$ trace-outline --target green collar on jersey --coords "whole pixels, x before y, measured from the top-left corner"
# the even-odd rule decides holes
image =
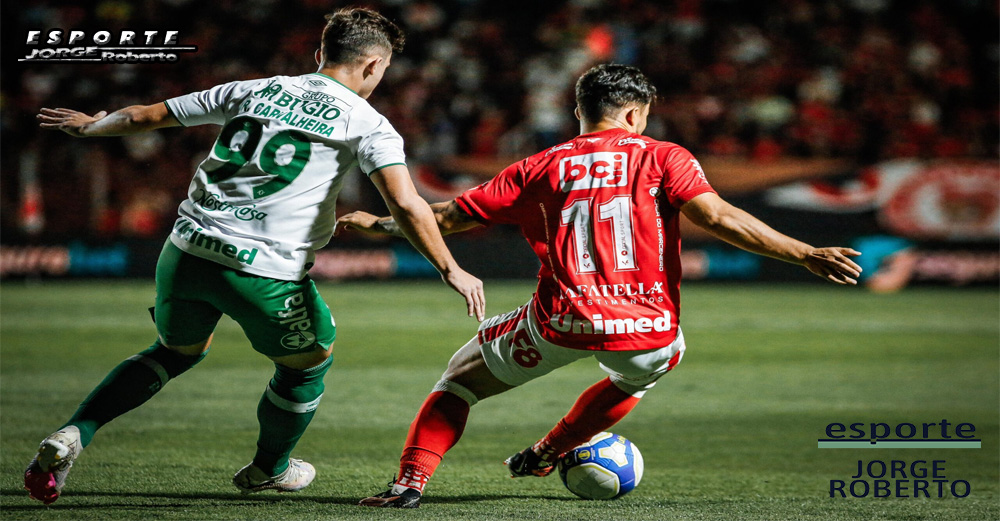
[[[314,73],[309,73],[312,74],[319,75],[329,79],[339,84],[353,93],[357,95],[358,93],[352,89],[348,87],[341,82],[334,78],[325,74],[317,72],[312,72]]]

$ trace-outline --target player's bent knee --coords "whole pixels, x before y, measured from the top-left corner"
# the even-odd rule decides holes
[[[187,345],[168,345],[159,340],[158,343],[167,349],[185,356],[197,356],[205,354],[209,349],[213,337],[211,334],[208,338],[201,342]]]
[[[455,373],[447,372],[442,377],[441,382],[447,382],[465,389],[478,400],[482,400],[498,394],[502,393],[515,387],[500,380],[492,374],[486,365],[484,364],[471,370],[466,370]]]
[[[189,355],[165,346],[158,340],[147,349],[129,358],[131,361],[143,364],[156,373],[160,378],[160,386],[164,385],[170,380],[180,375],[201,361],[207,354],[207,349],[200,351],[195,354]]]
[[[332,345],[326,349],[316,349],[308,352],[282,356],[274,356],[268,357],[276,364],[293,369],[303,370],[320,366],[321,365],[332,359]]]
[[[610,380],[620,390],[636,398],[642,398],[646,392],[654,387],[656,383],[656,380],[646,383],[631,382],[618,378],[611,377]]]
[[[480,400],[473,391],[462,385],[452,381],[443,379],[436,383],[431,392],[448,392],[457,396],[467,402],[471,406],[475,405]]]

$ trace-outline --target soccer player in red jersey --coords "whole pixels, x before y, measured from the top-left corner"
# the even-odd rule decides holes
[[[513,164],[491,180],[448,202],[431,205],[443,234],[454,233],[485,224],[517,224],[541,262],[537,291],[525,306],[483,322],[476,336],[454,354],[441,380],[433,388],[409,429],[397,478],[389,490],[360,502],[367,506],[417,508],[425,485],[446,452],[461,438],[471,406],[581,358],[594,356],[609,376],[589,388],[546,436],[506,461],[512,477],[548,475],[560,455],[614,425],[633,409],[644,393],[679,363],[686,348],[680,326],[680,213],[719,238],[744,249],[800,265],[836,284],[855,284],[861,268],[849,258],[860,254],[850,248],[817,248],[784,235],[720,198],[709,184],[698,161],[682,146],[641,136],[656,89],[638,69],[623,65],[599,65],[584,73],[576,85],[577,114],[583,132],[578,137]],[[401,235],[393,219],[357,212],[342,216],[335,229]]]

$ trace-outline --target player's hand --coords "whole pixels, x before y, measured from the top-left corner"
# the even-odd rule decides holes
[[[336,222],[333,235],[337,236],[344,230],[356,231],[368,234],[375,235],[385,234],[386,233],[376,226],[380,218],[372,214],[362,211],[355,211],[340,217]]]
[[[485,300],[482,281],[461,269],[457,268],[442,275],[442,280],[460,294],[466,299],[468,314],[470,316],[475,316],[478,321],[483,321],[485,317]]]
[[[845,285],[857,285],[857,280],[863,269],[849,258],[861,255],[861,253],[850,248],[832,247],[813,249],[803,261],[803,265],[811,272],[834,283]]]
[[[107,115],[107,111],[101,111],[93,116],[89,116],[81,112],[69,109],[59,108],[53,109],[45,108],[41,108],[39,113],[36,117],[40,122],[40,128],[60,130],[74,137],[85,137],[82,129],[86,126],[102,119]]]

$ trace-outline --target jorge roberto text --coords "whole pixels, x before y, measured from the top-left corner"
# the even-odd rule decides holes
[[[829,498],[845,498],[849,496],[856,498],[872,497],[879,498],[942,498],[946,497],[965,498],[971,493],[971,486],[967,480],[948,480],[945,474],[945,460],[916,460],[909,463],[901,460],[872,460],[867,462],[858,459],[856,472],[849,481],[837,479],[830,480]]]
[[[966,498],[971,492],[971,483],[962,479],[949,479],[945,473],[946,460],[941,459],[858,459],[849,479],[835,479],[829,480],[829,498],[946,498]],[[954,423],[943,419],[935,422],[890,424],[885,422],[857,423],[830,423],[825,428],[826,439],[818,439],[818,448],[824,449],[976,449],[981,448],[982,440],[976,437],[976,427],[971,423]]]

